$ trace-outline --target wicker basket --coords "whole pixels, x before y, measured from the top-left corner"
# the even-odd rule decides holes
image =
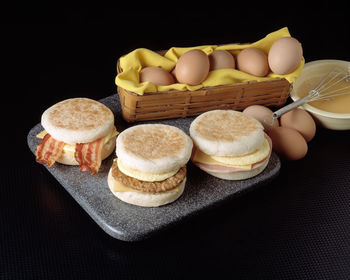
[[[286,103],[288,97],[291,89],[291,84],[285,79],[278,79],[269,81],[240,83],[218,86],[206,87],[193,91],[182,91],[174,90],[162,92],[148,93],[141,95],[136,94],[118,86],[117,89],[119,96],[123,114],[123,118],[128,122],[162,119],[178,118],[191,116],[195,116],[207,111],[217,109],[225,109],[242,110],[251,105],[257,104],[272,107],[279,107]],[[122,72],[118,59],[117,68],[117,73]]]

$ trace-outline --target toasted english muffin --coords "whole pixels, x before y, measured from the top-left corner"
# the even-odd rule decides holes
[[[259,174],[266,168],[271,154],[272,146],[271,140],[263,131],[263,127],[260,122],[251,117],[239,112],[231,110],[214,110],[204,113],[199,116],[191,123],[190,130],[190,134],[195,144],[195,148],[192,157],[193,163],[201,169],[211,175],[226,180],[241,180],[250,178]]]
[[[162,173],[177,170],[188,162],[193,146],[191,138],[180,129],[173,126],[160,124],[145,124],[141,125],[137,125],[124,130],[117,138],[116,152],[118,159],[122,161],[123,165],[128,168],[150,173]]]
[[[86,98],[71,98],[60,102],[50,107],[42,114],[41,123],[45,130],[55,139],[69,144],[84,143],[88,143],[107,135],[114,129],[114,116],[111,110],[100,102]]]
[[[123,201],[132,204],[145,207],[155,207],[170,203],[180,197],[184,190],[186,179],[186,164],[190,158],[192,151],[193,144],[191,138],[180,129],[173,126],[160,124],[145,124],[132,127],[125,130],[118,136],[116,154],[118,158],[114,160],[113,164],[110,170],[107,181],[110,189],[114,195]]]
[[[253,152],[261,146],[264,140],[264,136],[263,127],[260,122],[251,117],[247,116],[240,112],[231,110],[214,110],[202,114],[193,121],[190,126],[190,135],[196,145],[200,150],[209,155],[222,156],[238,156],[247,154]]]
[[[91,171],[93,175],[97,173],[101,165],[101,161],[109,156],[113,151],[115,147],[117,131],[114,125],[114,116],[111,110],[103,104],[97,101],[87,98],[71,98],[57,103],[46,110],[42,113],[41,123],[44,129],[36,136],[42,139],[36,149],[36,159],[39,163],[46,164],[50,167],[56,162],[68,165],[79,165],[81,171]]]

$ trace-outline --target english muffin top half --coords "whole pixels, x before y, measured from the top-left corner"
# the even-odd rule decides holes
[[[231,110],[214,110],[202,114],[195,119],[191,124],[190,129],[190,134],[195,144],[200,150],[209,155],[222,156],[241,156],[253,152],[261,146],[264,140],[263,126],[255,119],[240,112]]]
[[[109,134],[114,127],[114,116],[111,110],[101,103],[91,99],[85,98],[74,98],[70,99],[67,99],[56,104],[47,109],[42,115],[41,123],[45,130],[55,139],[64,142],[68,144],[85,143],[93,142],[94,141]]]
[[[116,152],[118,159],[122,161],[124,165],[143,172],[158,173],[163,173],[178,169],[187,163],[191,155],[193,144],[190,137],[180,129],[173,126],[160,124],[144,124],[142,125],[136,125],[125,130],[118,136]]]

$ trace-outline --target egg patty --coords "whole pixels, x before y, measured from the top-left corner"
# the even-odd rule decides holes
[[[118,166],[121,172],[125,173],[124,174],[137,179],[139,180],[151,182],[159,181],[163,181],[164,180],[171,177],[177,173],[179,169],[172,170],[168,172],[160,173],[152,173],[144,172],[134,169],[131,168],[127,166],[118,158],[117,160]]]

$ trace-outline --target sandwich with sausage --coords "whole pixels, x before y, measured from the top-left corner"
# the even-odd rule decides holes
[[[120,133],[117,139],[116,153],[117,157],[114,161],[108,176],[108,184],[111,191],[116,197],[125,202],[131,204],[146,207],[155,207],[167,204],[176,200],[180,197],[184,190],[186,182],[186,165],[190,158],[193,145],[191,138],[180,129],[174,126],[159,124],[144,124],[134,126],[127,129]]]

